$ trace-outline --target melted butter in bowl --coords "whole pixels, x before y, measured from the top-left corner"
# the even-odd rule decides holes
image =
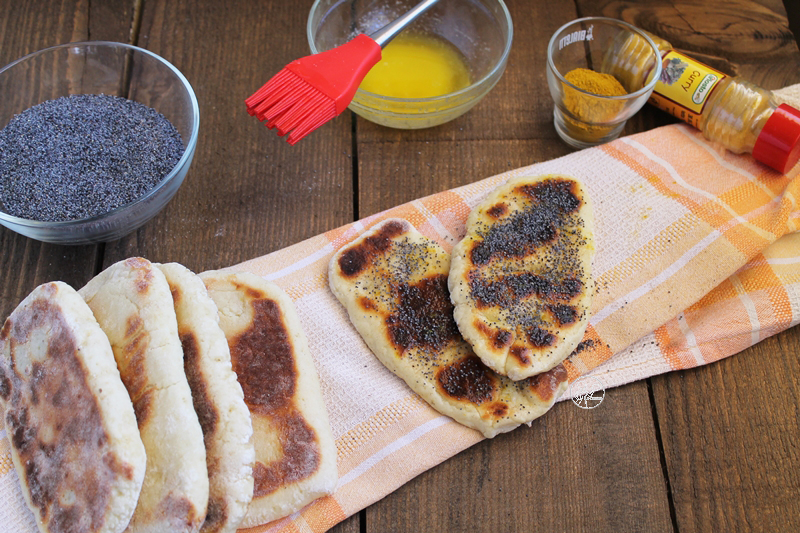
[[[445,95],[467,87],[471,84],[469,70],[463,55],[454,45],[442,38],[426,34],[409,34],[399,34],[383,51],[381,61],[372,68],[360,85],[360,89],[381,95],[396,98],[427,98]]]
[[[452,120],[467,112],[492,90],[504,72],[512,42],[513,30],[510,15],[503,0],[449,0],[435,5],[406,30],[389,43],[383,51],[383,64],[376,65],[357,91],[349,106],[350,110],[372,122],[393,128],[412,129],[432,127]],[[419,0],[315,0],[310,12],[307,27],[307,35],[312,54],[327,50],[344,43],[361,33],[370,35],[415,6]]]

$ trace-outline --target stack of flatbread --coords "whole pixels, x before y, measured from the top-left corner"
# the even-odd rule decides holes
[[[592,213],[584,186],[569,176],[518,177],[497,188],[469,214],[465,236],[449,255],[434,241],[423,236],[404,220],[388,219],[338,251],[329,263],[329,283],[333,293],[345,307],[354,326],[378,359],[438,411],[490,438],[545,414],[567,387],[567,373],[562,363],[580,344],[586,329],[592,292],[591,265],[594,253]]]
[[[12,456],[26,500],[42,532],[230,532],[285,516],[334,489],[337,478],[335,448],[315,369],[292,303],[278,287],[252,275],[213,272],[203,279],[179,264],[154,264],[142,258],[132,258],[110,266],[77,292],[62,282],[47,283],[34,290],[7,319],[0,335],[0,406],[12,447]]]

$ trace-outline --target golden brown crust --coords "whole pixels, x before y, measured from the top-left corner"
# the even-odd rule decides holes
[[[253,421],[256,456],[253,472],[254,482],[253,498],[242,526],[248,527],[275,520],[298,510],[318,497],[333,492],[337,478],[335,446],[322,397],[314,364],[292,302],[278,286],[249,273],[219,272],[205,272],[200,275],[220,310],[220,324],[228,339],[232,365],[239,379]]]
[[[254,497],[259,498],[271,494],[282,486],[308,478],[318,471],[321,457],[320,445],[316,432],[310,427],[301,414],[296,403],[296,397],[299,372],[295,359],[296,350],[284,319],[279,303],[263,292],[240,283],[234,283],[235,287],[246,294],[252,307],[252,320],[248,328],[229,340],[233,367],[243,388],[245,401],[251,412],[269,421],[277,431],[277,439],[281,444],[282,452],[280,458],[274,461],[256,460],[254,467]]]
[[[448,282],[456,308],[455,317],[460,331],[473,347],[477,355],[492,369],[515,380],[523,379],[554,368],[572,352],[585,332],[592,292],[591,264],[594,253],[592,214],[586,191],[579,182],[567,176],[549,175],[534,177],[521,176],[499,187],[474,209],[468,219],[466,236],[455,246]]]
[[[457,329],[447,286],[449,256],[437,243],[423,236],[404,220],[390,219],[376,226],[335,254],[329,265],[329,281],[332,291],[348,311],[351,321],[379,360],[436,409],[460,423],[478,430],[488,437],[513,429],[523,423],[528,423],[548,410],[566,386],[566,374],[561,366],[554,370],[550,380],[544,380],[537,386],[527,381],[516,383],[488,368],[474,353]],[[504,335],[497,334],[498,342],[503,342]],[[363,265],[357,269],[349,268],[354,264]]]
[[[85,303],[75,291],[63,283],[53,282],[38,287],[7,319],[0,335],[0,393],[6,405],[5,423],[12,446],[12,454],[26,498],[42,531],[67,531],[78,533],[121,531],[130,519],[143,479],[145,463],[144,446],[139,438],[132,406],[117,372],[110,346]]]
[[[233,371],[227,340],[219,324],[218,310],[200,278],[184,266],[176,263],[156,265],[164,274],[169,284],[175,309],[179,334],[184,355],[184,369],[192,394],[192,400],[204,436],[209,482],[209,498],[205,520],[200,530],[201,533],[233,533],[241,523],[253,494],[253,481],[252,470],[254,455],[250,414],[244,402],[242,390]]]
[[[79,291],[88,304],[111,343],[120,373],[133,403],[141,436],[147,452],[146,474],[137,506],[128,529],[131,533],[167,531],[189,533],[197,532],[204,521],[208,502],[209,484],[202,430],[192,403],[191,391],[183,368],[183,355],[170,288],[163,273],[144,258],[129,258],[111,266],[99,274]]]

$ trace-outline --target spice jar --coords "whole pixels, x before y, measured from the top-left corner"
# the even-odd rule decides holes
[[[662,71],[649,100],[650,103],[700,130],[707,139],[721,144],[733,153],[751,153],[755,159],[783,173],[791,169],[800,158],[800,111],[786,104],[779,105],[771,92],[739,78],[732,77],[699,62],[675,50],[669,42],[647,33],[662,54]],[[631,34],[605,57],[605,71],[613,74],[627,86],[642,86],[651,74],[644,67],[649,47],[647,42],[636,34]]]

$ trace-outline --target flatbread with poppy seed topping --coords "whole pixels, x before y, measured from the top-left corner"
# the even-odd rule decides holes
[[[531,379],[516,382],[498,374],[483,364],[460,334],[453,318],[453,308],[447,288],[450,257],[438,243],[422,235],[407,220],[387,219],[338,251],[329,262],[329,283],[332,291],[348,312],[351,322],[378,359],[435,409],[462,424],[477,430],[488,438],[511,430],[544,414],[567,387],[567,373],[562,365]]]
[[[523,176],[512,179],[489,194],[487,198],[474,208],[468,217],[465,237],[454,247],[448,282],[459,330],[485,364],[500,374],[519,380],[547,371],[557,366],[572,353],[583,337],[587,326],[593,288],[591,270],[594,253],[593,216],[586,190],[579,181],[565,175],[547,175],[535,177]]]
[[[322,395],[315,365],[294,304],[280,287],[253,274],[244,272],[209,271],[199,274],[219,311],[220,325],[228,340],[232,364],[243,390],[245,402],[250,411],[254,433],[255,461],[253,469],[254,484],[253,497],[240,527],[250,527],[278,519],[297,511],[314,500],[334,491],[338,477],[336,448]]]
[[[0,415],[5,407],[4,419],[11,447],[12,461],[18,473],[24,497],[41,532],[121,533],[128,524],[136,506],[145,473],[146,455],[138,430],[133,406],[120,377],[109,342],[87,305],[74,289],[62,282],[51,282],[39,286],[27,296],[5,322],[0,335]]]

